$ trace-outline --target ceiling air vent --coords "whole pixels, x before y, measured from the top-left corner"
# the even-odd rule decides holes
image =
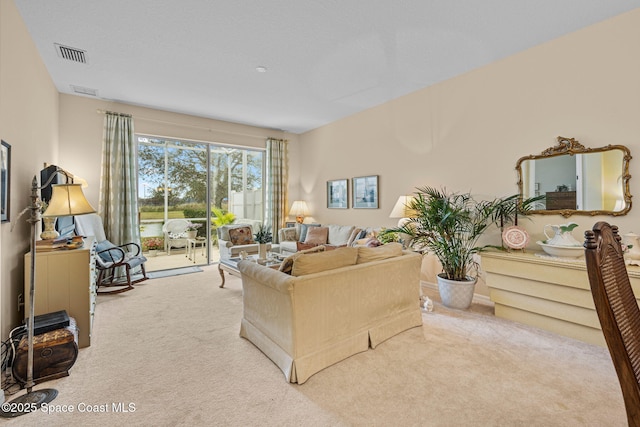
[[[86,95],[93,96],[97,96],[99,92],[95,89],[94,89],[83,87],[72,85],[70,85],[71,89],[76,93]]]
[[[79,49],[66,46],[54,43],[58,56],[64,59],[69,60],[75,62],[86,64],[87,63],[86,58],[86,51]]]

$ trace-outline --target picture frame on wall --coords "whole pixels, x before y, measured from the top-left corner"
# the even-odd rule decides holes
[[[11,145],[1,139],[0,156],[0,218],[2,223],[9,222],[10,220],[10,187],[11,165]]]
[[[378,187],[379,175],[373,175],[369,176],[357,177],[352,178],[352,208],[362,208],[377,209],[379,204],[378,201],[379,196],[378,193]]]
[[[337,180],[331,180],[327,181],[327,208],[338,209],[348,209],[348,179],[339,179]]]

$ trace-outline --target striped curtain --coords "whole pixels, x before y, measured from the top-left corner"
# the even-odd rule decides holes
[[[287,141],[278,139],[268,138],[266,142],[267,149],[266,168],[266,224],[271,226],[274,244],[278,242],[278,230],[284,227],[287,214],[286,210],[287,206],[288,168],[287,145]]]
[[[138,215],[137,175],[136,171],[137,157],[137,147],[135,143],[133,120],[130,115],[106,112],[104,126],[101,180],[99,208],[104,224],[106,237],[113,243],[118,245],[130,242],[140,243],[140,237]]]

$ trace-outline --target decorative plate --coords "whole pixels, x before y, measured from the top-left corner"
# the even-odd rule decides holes
[[[526,247],[528,243],[530,238],[527,231],[517,226],[510,226],[505,229],[502,234],[502,238],[507,247],[514,249],[522,249]]]

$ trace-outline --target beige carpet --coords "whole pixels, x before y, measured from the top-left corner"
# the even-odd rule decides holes
[[[316,374],[301,386],[285,382],[283,373],[252,344],[238,336],[242,308],[240,279],[229,278],[225,289],[217,288],[220,280],[216,267],[205,267],[204,272],[150,280],[128,293],[99,297],[91,348],[82,349],[70,376],[35,387],[55,387],[59,392],[54,405],[69,405],[76,412],[45,414],[40,412],[3,422],[7,425],[92,426],[535,426],[626,426],[626,417],[617,379],[606,349],[492,317],[489,307],[477,305],[469,311],[448,310],[436,302],[434,313],[423,313],[424,325],[405,332],[368,351],[354,356]],[[112,404],[134,405],[135,411],[115,414]],[[78,412],[90,406],[110,412]]]

